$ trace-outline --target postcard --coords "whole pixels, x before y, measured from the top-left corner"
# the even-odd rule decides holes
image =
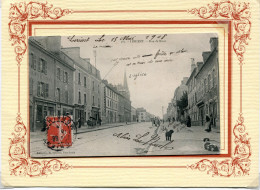
[[[193,1],[181,2],[164,0],[160,1],[151,0],[148,4],[135,0],[130,2],[114,0],[109,3],[105,1],[94,2],[77,0],[60,2],[55,0],[51,2],[19,1],[13,2],[3,1],[2,32],[2,133],[2,183],[9,187],[37,186],[52,187],[247,187],[258,187],[259,91],[259,35],[259,4],[255,1],[248,2],[240,1]]]
[[[216,154],[220,153],[220,130],[218,62],[218,38],[216,34],[201,33],[193,34],[179,34],[117,35],[83,36],[61,36],[29,37],[29,67],[30,131],[30,153],[32,157],[97,156],[125,156],[148,155],[173,155]],[[63,124],[65,128],[60,124],[67,119],[67,125]],[[192,39],[197,39],[195,43]]]

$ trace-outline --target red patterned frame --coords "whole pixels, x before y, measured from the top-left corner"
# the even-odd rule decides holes
[[[20,175],[33,177],[38,176],[42,176],[50,174],[54,171],[59,171],[62,169],[77,168],[65,163],[58,159],[45,160],[39,161],[30,158],[25,149],[27,130],[22,120],[20,109],[20,66],[27,49],[27,39],[25,34],[27,21],[39,18],[55,20],[73,12],[69,9],[53,8],[53,5],[49,5],[46,3],[30,2],[28,3],[19,3],[11,4],[9,15],[10,22],[8,22],[10,39],[16,55],[16,60],[18,68],[18,111],[16,119],[16,124],[10,140],[9,154],[9,163],[11,175]],[[228,177],[232,176],[249,175],[250,167],[251,147],[249,138],[244,123],[244,118],[242,115],[242,67],[244,63],[245,46],[249,44],[247,42],[250,38],[251,27],[249,3],[233,3],[229,1],[223,1],[223,2],[208,4],[207,7],[196,8],[186,11],[189,13],[194,14],[203,19],[209,19],[224,18],[232,21],[235,33],[234,34],[234,38],[233,49],[238,59],[240,67],[240,113],[236,124],[232,130],[234,137],[235,148],[234,148],[232,156],[222,161],[206,159],[203,159],[184,168],[197,169],[201,171],[205,171],[213,176],[223,176]],[[184,10],[139,10],[138,12],[187,12]],[[121,11],[113,11],[116,12],[136,12],[132,10],[123,10]],[[73,11],[80,13],[81,11]]]

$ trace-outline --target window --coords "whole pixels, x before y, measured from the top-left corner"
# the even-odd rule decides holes
[[[60,89],[58,87],[56,91],[57,95],[56,93],[57,98],[57,101],[60,102]]]
[[[94,92],[94,85],[95,85],[93,80],[92,85],[92,89]]]
[[[98,86],[98,93],[100,93],[99,84]]]
[[[66,72],[64,72],[64,75],[63,82],[68,83],[68,73]]]
[[[37,87],[37,96],[41,96],[41,91],[42,85],[41,87],[41,82],[38,82]]]
[[[213,69],[212,74],[212,78],[213,82],[212,80],[212,86],[215,87],[216,80],[215,82],[216,78],[215,80],[215,69]]]
[[[84,94],[84,104],[87,104],[86,94]]]
[[[81,82],[81,78],[80,80],[81,75],[80,77],[80,71],[78,74],[78,83],[80,86]]]
[[[78,92],[78,104],[81,104],[81,92]]]
[[[43,61],[43,71],[41,71],[45,74],[47,74],[47,62],[45,60],[41,60]]]
[[[98,107],[100,107],[100,99],[98,97]]]
[[[37,87],[37,96],[47,98],[48,96],[49,86],[50,85],[42,82],[38,82]]]
[[[93,95],[93,104],[91,105],[95,106],[95,97]]]
[[[88,86],[86,84],[86,77],[84,77],[84,87]]]
[[[34,79],[30,78],[29,83],[29,91],[30,95],[33,94],[33,80]]]
[[[36,57],[32,52],[30,55],[30,60],[29,61],[31,64],[31,68],[35,70],[36,70]]]
[[[42,70],[42,59],[39,59],[38,67],[38,71],[41,72]]]
[[[205,78],[204,80],[204,93],[208,92],[207,91],[207,82]]]
[[[49,88],[49,84],[45,84],[45,89],[44,87],[45,91],[45,98],[47,98],[49,94],[48,95]]]
[[[57,79],[61,80],[60,73],[61,75],[61,69],[59,68],[57,68],[57,72],[56,73]]]
[[[210,91],[211,87],[211,75],[209,73],[208,78],[208,91]]]
[[[68,92],[68,91],[65,91],[65,103],[69,104],[68,103],[69,101]]]
[[[47,64],[45,60],[40,58],[39,62],[38,71],[43,73],[46,74],[47,74]]]

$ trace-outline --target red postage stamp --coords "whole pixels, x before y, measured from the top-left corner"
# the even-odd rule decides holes
[[[61,117],[57,116],[48,116],[50,117],[46,117],[47,138],[47,146],[52,149],[61,149],[65,147],[69,147],[72,146],[71,120],[70,116]]]

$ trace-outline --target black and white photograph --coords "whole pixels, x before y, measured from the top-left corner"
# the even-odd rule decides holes
[[[37,36],[28,38],[29,58],[29,101],[30,153],[31,157],[98,157],[121,156],[163,156],[186,155],[205,155],[220,154],[220,119],[218,37],[217,33],[185,33],[165,34],[90,35],[52,36]]]

